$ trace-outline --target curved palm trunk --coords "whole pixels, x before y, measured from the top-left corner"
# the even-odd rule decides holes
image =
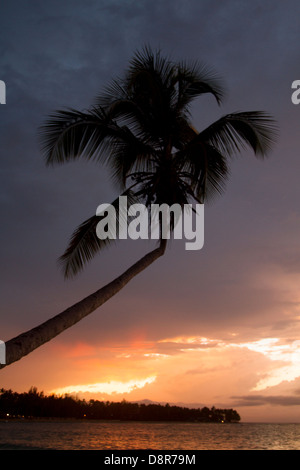
[[[37,348],[55,337],[65,330],[72,326],[94,311],[121,290],[132,279],[138,274],[149,266],[157,259],[164,254],[166,246],[166,240],[162,240],[159,247],[147,254],[133,265],[121,275],[111,282],[97,291],[75,304],[59,314],[38,326],[12,339],[5,343],[6,349],[6,364],[0,365],[0,369],[12,363],[17,361]]]

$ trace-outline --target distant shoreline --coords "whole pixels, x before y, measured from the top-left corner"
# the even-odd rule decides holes
[[[8,423],[13,422],[81,422],[94,423],[98,422],[105,423],[147,423],[151,424],[156,423],[165,423],[169,424],[171,423],[194,424],[217,424],[221,425],[232,424],[246,424],[241,422],[226,422],[200,421],[166,420],[149,420],[135,419],[116,419],[84,418],[76,418],[68,417],[64,418],[56,417],[28,417],[24,418],[20,417],[10,417],[6,418],[0,418],[0,422],[4,422]],[[261,423],[264,424],[269,424],[267,423]]]
[[[193,422],[197,423],[201,422],[206,423],[214,422],[218,423],[239,422],[241,418],[235,410],[231,409],[222,409],[214,407],[192,408],[166,404],[151,403],[149,404],[123,401],[119,402],[114,402],[94,400],[87,401],[67,395],[61,396],[52,395],[48,396],[42,392],[38,392],[34,386],[27,392],[19,393],[3,389],[0,390],[0,419],[5,420],[17,419],[24,420],[53,420],[57,419],[64,420],[68,419],[75,420],[92,420],[117,421],[124,422],[128,421],[141,422]]]

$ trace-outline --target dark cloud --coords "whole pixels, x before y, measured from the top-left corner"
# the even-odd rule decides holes
[[[240,396],[242,397],[235,396],[231,398],[236,401],[234,406],[245,406],[249,407],[254,406],[273,405],[286,406],[300,406],[300,397],[295,395],[296,396],[286,396],[276,395],[272,396],[256,395],[250,395],[246,396]]]

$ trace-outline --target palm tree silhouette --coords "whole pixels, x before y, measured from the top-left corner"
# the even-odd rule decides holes
[[[120,186],[120,194],[127,196],[129,203],[143,200],[144,204],[186,204],[192,201],[202,204],[211,197],[223,191],[227,180],[229,159],[235,152],[239,153],[248,145],[257,157],[264,157],[270,149],[276,134],[273,118],[263,112],[241,112],[225,115],[204,130],[199,132],[190,124],[191,103],[203,94],[212,94],[220,105],[224,92],[221,82],[209,69],[196,63],[192,64],[174,62],[147,47],[135,54],[123,78],[114,80],[96,100],[94,105],[87,113],[69,109],[55,112],[40,130],[47,165],[61,164],[73,159],[82,158],[109,165],[113,177]],[[164,254],[167,241],[161,237],[158,246],[139,260],[113,281],[61,313],[37,327],[6,342],[6,365],[13,363],[76,323],[99,307],[123,288],[130,280]],[[60,259],[66,277],[74,276],[100,251],[109,243],[110,239],[100,240],[95,233],[99,217],[94,215],[81,224],[73,234],[66,250]]]

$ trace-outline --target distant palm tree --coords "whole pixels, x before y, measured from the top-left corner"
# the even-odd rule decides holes
[[[258,157],[265,157],[274,140],[274,121],[263,112],[242,112],[225,115],[200,133],[190,123],[190,104],[202,94],[212,94],[220,105],[223,95],[223,88],[217,77],[206,68],[197,64],[175,63],[146,47],[134,56],[124,78],[116,80],[99,96],[90,111],[62,110],[55,113],[40,129],[47,165],[60,164],[80,157],[109,165],[113,176],[121,188],[121,194],[128,196],[128,202],[143,201],[146,206],[152,203],[171,205],[175,203],[182,206],[191,201],[202,204],[209,198],[223,191],[228,175],[228,160],[235,152],[239,152],[248,145]],[[161,237],[159,245],[112,282],[41,325],[11,340],[6,343],[7,364],[16,361],[76,323],[100,306],[118,292],[135,276],[164,254],[167,241]],[[76,275],[92,257],[111,240],[100,240],[95,233],[99,217],[95,215],[88,219],[75,231],[65,252],[60,259],[66,277]]]

